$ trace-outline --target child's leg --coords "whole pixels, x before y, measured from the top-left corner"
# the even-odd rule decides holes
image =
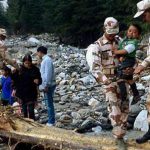
[[[127,90],[125,81],[121,81],[119,82],[118,83],[118,84],[120,92],[121,102],[128,100],[127,99]]]
[[[134,97],[131,104],[132,105],[136,104],[139,100],[140,101],[139,91],[138,90],[136,84],[133,80],[128,80],[128,82],[130,86]]]

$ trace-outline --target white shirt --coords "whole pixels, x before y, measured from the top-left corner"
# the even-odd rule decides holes
[[[129,44],[124,47],[124,48],[128,53],[128,54],[132,53],[135,49],[135,45],[133,44]]]

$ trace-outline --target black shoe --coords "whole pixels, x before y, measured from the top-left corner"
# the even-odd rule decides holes
[[[113,128],[114,127],[110,124],[100,124],[100,125],[103,131],[104,130],[112,130]]]
[[[147,142],[149,139],[150,141],[150,133],[148,131],[143,137],[136,139],[136,141],[139,145],[140,144]]]
[[[133,124],[127,123],[127,130],[132,130],[133,128]]]
[[[140,101],[141,100],[140,96],[134,96],[133,101],[132,99],[131,105],[133,105]]]

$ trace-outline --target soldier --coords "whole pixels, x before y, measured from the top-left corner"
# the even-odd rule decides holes
[[[7,49],[4,42],[6,38],[6,30],[2,28],[0,28],[0,58],[2,58],[3,59],[6,51]],[[3,61],[1,61],[0,64],[0,68],[2,68],[4,64],[3,65]]]
[[[113,52],[112,47],[116,45],[117,43],[115,36],[118,34],[119,30],[119,26],[118,22],[115,18],[111,17],[109,17],[105,19],[104,26],[104,33],[102,37],[97,40],[94,44],[89,45],[86,56],[87,62],[90,68],[90,71],[95,78],[98,83],[103,83],[105,87],[106,100],[108,103],[109,118],[110,118],[113,129],[112,134],[117,138],[121,138],[125,135],[126,129],[126,122],[129,109],[129,105],[128,102],[123,104],[122,105],[118,96],[119,92],[118,91],[118,83],[116,82],[115,73],[115,69],[118,64],[118,61],[113,54]]]
[[[143,17],[143,21],[144,21],[150,24],[150,0],[143,0],[137,3],[137,8],[138,12],[135,14],[134,18],[141,16]],[[148,115],[149,129],[147,133],[143,135],[143,137],[136,139],[136,142],[140,144],[148,141],[149,139],[150,141],[150,86],[149,89],[146,103],[147,105],[147,109],[149,114]],[[134,72],[135,74],[139,74],[142,71],[149,66],[150,66],[150,53],[148,53],[148,57],[142,62],[142,64],[137,67]],[[150,48],[149,46],[149,50],[150,52]]]
[[[17,67],[16,62],[17,61],[13,60],[12,59],[8,53],[7,48],[5,45],[5,40],[7,36],[6,30],[2,28],[0,28],[0,60],[1,58],[0,64],[0,68],[2,68],[5,64],[6,62],[11,65]]]
[[[4,41],[6,37],[6,30],[2,28],[0,28],[0,47],[6,47],[4,45]]]

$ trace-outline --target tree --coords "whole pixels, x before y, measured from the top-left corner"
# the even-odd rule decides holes
[[[22,33],[39,33],[43,31],[42,19],[43,5],[42,6],[43,2],[42,0],[8,0],[8,8],[7,15],[9,19],[10,23],[13,28],[13,30],[16,30]]]
[[[21,12],[22,4],[22,0],[10,0],[6,1],[8,2],[7,17],[10,25],[11,30],[12,30],[16,33],[20,32],[21,26],[19,19],[19,16]]]
[[[136,3],[140,0],[131,0],[133,1],[127,0],[124,1],[120,0],[62,0],[8,0],[8,6],[7,16],[13,29],[14,30],[18,30],[24,33],[35,33],[48,32],[56,34],[60,38],[63,43],[69,44],[77,46],[87,47],[91,43],[95,41],[103,32],[103,23],[106,17],[112,16],[116,18],[120,23],[120,30],[126,30],[126,28],[133,20],[134,22],[133,16],[136,11]],[[141,23],[141,24],[147,32],[147,28]]]
[[[22,9],[19,17],[20,22],[25,32],[32,33],[41,33],[43,30],[43,23],[42,25],[43,21],[42,19],[43,5],[43,0],[26,0],[24,3],[24,5],[22,5]]]
[[[120,24],[121,30],[125,30],[127,25],[133,21],[133,15],[136,11],[136,6],[135,4],[139,1],[135,0],[131,1],[127,0],[126,1],[118,0],[80,0],[82,1],[74,0],[50,0],[52,1],[45,0],[45,15],[44,13],[45,18],[44,19],[46,23],[45,29],[48,28],[50,32],[53,32],[57,34],[63,42],[77,46],[79,45],[84,47],[93,42],[103,33],[102,29],[103,25],[103,23],[106,17],[112,16],[119,20]]]
[[[8,22],[6,17],[5,12],[1,3],[0,4],[0,29],[1,27],[6,28],[7,25],[8,27]]]

